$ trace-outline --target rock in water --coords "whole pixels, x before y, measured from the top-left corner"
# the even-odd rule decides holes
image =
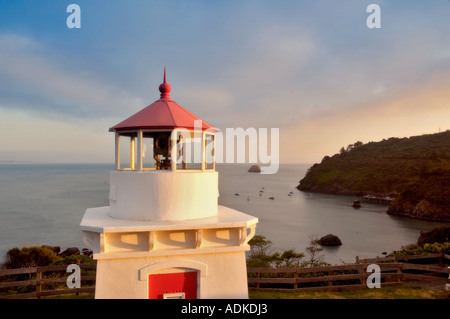
[[[319,244],[325,246],[337,246],[342,245],[342,243],[340,239],[335,235],[331,234],[328,234],[328,235],[321,237],[318,241]]]
[[[252,165],[248,171],[249,172],[260,173],[261,171],[261,170],[260,166],[256,165]]]
[[[361,204],[359,200],[354,200],[354,201],[352,205],[353,208],[361,208]]]

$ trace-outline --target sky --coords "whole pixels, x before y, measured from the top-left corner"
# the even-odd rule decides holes
[[[406,137],[443,131],[450,128],[450,0],[413,1],[359,0],[228,0],[153,1],[133,0],[10,1],[0,0],[0,161],[88,162],[114,162],[114,135],[108,129],[160,98],[158,88],[163,78],[163,69],[167,66],[167,80],[172,86],[171,99],[218,128],[279,128],[278,150],[281,163],[315,163],[338,152],[341,147],[359,141],[365,143],[395,137]],[[81,28],[69,28],[67,6],[77,4],[80,8]],[[380,28],[369,28],[367,6],[377,4],[380,9]]]

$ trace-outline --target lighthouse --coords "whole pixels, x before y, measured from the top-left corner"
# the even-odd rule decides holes
[[[159,87],[161,98],[111,128],[115,142],[115,169],[110,174],[109,206],[87,208],[80,225],[84,241],[94,252],[93,256],[97,261],[96,289],[95,298],[146,299],[248,298],[247,276],[245,252],[249,250],[248,242],[254,235],[258,218],[218,204],[219,190],[218,186],[219,176],[215,166],[215,138],[218,130],[175,102],[170,97],[171,87],[166,78],[165,68],[163,82]]]

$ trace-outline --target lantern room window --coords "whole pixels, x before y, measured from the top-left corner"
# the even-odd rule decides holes
[[[189,131],[177,131],[177,161],[176,170],[202,170],[202,132]]]
[[[153,151],[155,140],[154,136],[143,133],[142,146],[142,160],[143,170],[147,170],[156,169],[157,165],[156,161],[154,157],[154,149]]]
[[[205,133],[205,169],[208,170],[215,170],[215,134]]]
[[[130,132],[128,133],[124,133],[116,136],[116,160],[121,159],[117,163],[117,170],[134,170],[136,166],[136,148],[135,146],[137,134]]]
[[[171,169],[171,131],[142,131],[142,146],[140,150],[142,155],[142,169],[146,170],[150,169],[162,170],[167,169]]]
[[[148,170],[187,170],[185,171],[198,170],[202,171],[209,170],[215,170],[215,137],[214,133],[176,129],[172,131],[146,130],[141,130],[125,132],[116,132],[116,170],[135,170],[139,171]]]

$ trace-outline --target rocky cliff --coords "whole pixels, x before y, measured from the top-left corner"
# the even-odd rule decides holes
[[[450,222],[450,171],[438,170],[422,175],[419,180],[411,185],[397,196],[390,204],[387,211],[388,214],[402,215],[417,218]]]

